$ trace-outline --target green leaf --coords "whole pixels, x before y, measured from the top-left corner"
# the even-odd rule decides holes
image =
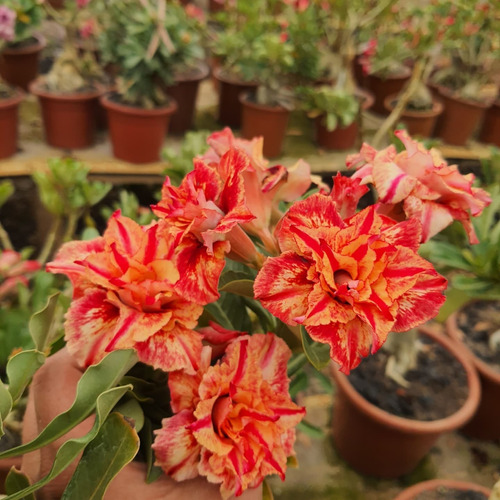
[[[30,350],[28,351],[22,351],[11,358],[8,363],[6,369],[9,384],[8,388],[14,402],[18,400],[22,395],[26,387],[29,383],[35,372],[44,364],[46,357],[42,352],[35,350]]]
[[[0,380],[0,437],[4,435],[3,423],[11,411],[13,403],[11,395],[6,385]]]
[[[300,329],[301,334],[302,344],[304,352],[312,366],[314,366],[318,371],[325,367],[330,361],[329,346],[325,344],[318,343],[311,339],[308,333],[302,325]]]
[[[204,308],[204,310],[210,317],[210,319],[216,322],[226,329],[233,329],[233,326],[225,311],[221,306],[219,302],[208,303]]]
[[[115,410],[128,419],[132,421],[137,432],[140,432],[144,424],[144,413],[137,399],[132,399],[132,398],[125,401],[121,404],[116,407]]]
[[[146,483],[150,484],[156,480],[160,477],[162,473],[162,469],[159,467],[154,465],[155,460],[154,451],[152,448],[153,440],[152,438],[153,434],[153,427],[150,419],[146,418],[144,423],[144,427],[141,433],[141,443],[142,449],[146,457],[146,467],[147,471],[146,478]]]
[[[63,495],[61,500],[97,500],[102,499],[109,484],[119,471],[133,459],[139,448],[139,439],[135,430],[125,418],[120,413],[112,413],[106,420],[95,437],[86,448],[80,461]]]
[[[302,420],[297,426],[297,430],[298,430],[315,439],[320,439],[324,438],[325,434],[322,429],[316,426],[305,420]]]
[[[305,366],[308,360],[304,353],[301,352],[293,355],[289,361],[287,367],[287,373],[288,377],[292,377],[296,373],[303,367]]]
[[[13,184],[10,180],[7,180],[0,182],[0,207],[5,204],[5,203],[10,197],[14,192],[15,189]]]
[[[123,376],[137,361],[135,351],[130,350],[118,350],[110,353],[98,364],[90,366],[83,374],[78,384],[75,399],[71,408],[55,417],[33,441],[0,453],[0,458],[19,455],[38,449],[52,442],[65,434],[89,416],[95,407],[100,404],[102,412],[107,408],[106,404],[119,393],[120,398],[132,386],[127,386],[126,390],[117,392],[113,389]]]
[[[6,478],[5,483],[5,490],[8,495],[14,494],[30,486],[30,482],[27,476],[21,472],[14,468],[11,468]],[[30,494],[25,496],[23,500],[35,500],[34,494]]]
[[[231,281],[219,287],[219,292],[227,292],[231,293],[248,298],[252,299],[254,298],[253,285],[253,280],[249,279],[242,279],[238,280]]]
[[[262,495],[262,500],[274,500],[274,496],[272,491],[271,488],[267,482],[267,481],[264,480],[263,482]]]
[[[309,384],[307,375],[302,371],[301,371],[291,380],[289,388],[289,395],[293,398],[301,391],[305,390]]]
[[[42,352],[46,350],[50,345],[54,335],[54,321],[56,313],[58,298],[59,293],[55,293],[49,297],[45,306],[43,309],[37,312],[30,318],[29,325],[29,329],[37,350]]]

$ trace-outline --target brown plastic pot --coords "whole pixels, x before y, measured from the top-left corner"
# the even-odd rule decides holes
[[[0,99],[0,159],[7,158],[15,154],[17,150],[18,138],[18,108],[25,95],[18,90],[13,96],[5,99]]]
[[[244,139],[252,139],[253,137],[262,136],[264,140],[263,147],[263,155],[268,158],[274,158],[281,155],[282,150],[290,113],[290,111],[280,106],[267,106],[258,104],[252,101],[250,94],[240,94],[239,99],[243,109],[241,134]]]
[[[167,94],[175,100],[178,106],[177,110],[171,117],[169,128],[169,133],[179,135],[184,133],[188,130],[192,128],[195,114],[196,103],[200,82],[208,76],[209,72],[209,67],[205,64],[201,64],[192,75],[188,75],[177,78],[175,84],[166,88]]]
[[[16,87],[20,87],[27,92],[30,84],[38,76],[39,56],[46,44],[45,39],[39,35],[33,38],[33,43],[25,46],[17,47],[12,47],[6,46],[2,51],[0,57],[0,76],[11,85]]]
[[[479,141],[488,144],[492,144],[500,148],[500,100],[496,100],[492,105],[485,113],[484,118],[479,135]]]
[[[109,95],[103,95],[100,101],[107,111],[109,131],[114,157],[134,164],[150,163],[159,161],[161,151],[168,129],[170,118],[177,108],[176,102],[171,98],[168,105],[152,109],[147,109],[125,105],[111,99]]]
[[[257,89],[257,84],[253,82],[243,82],[224,75],[224,71],[219,67],[214,69],[213,75],[218,83],[219,96],[218,109],[218,122],[233,128],[240,128],[242,123],[242,106],[239,99],[240,94]]]
[[[324,114],[314,119],[316,143],[320,147],[327,150],[347,150],[354,147],[359,133],[359,125],[358,120],[356,120],[345,128],[340,126],[330,132],[326,126],[324,120]],[[370,108],[373,104],[374,100],[373,95],[366,91],[358,90],[357,92],[362,100],[362,110],[364,111]]]
[[[103,92],[103,88],[96,88],[91,90],[68,94],[60,94],[45,90],[42,82],[34,81],[29,86],[30,92],[38,97],[40,105],[46,141],[50,146],[65,149],[81,149],[90,147],[94,143],[96,127],[96,116],[98,100]]]
[[[472,417],[478,405],[480,396],[480,385],[478,376],[474,367],[468,356],[453,341],[422,327],[419,331],[441,345],[461,363],[467,375],[469,393],[464,405],[455,413],[445,418],[432,421],[421,421],[404,418],[390,414],[370,403],[359,394],[350,383],[348,377],[342,374],[337,369],[332,369],[337,388],[333,409],[332,432],[334,444],[340,456],[354,469],[363,474],[383,478],[397,478],[412,471],[430,450],[441,434],[460,428]]]
[[[443,112],[444,106],[439,100],[433,98],[432,109],[423,111],[404,110],[400,117],[400,121],[404,123],[410,136],[417,136],[426,138],[431,137],[439,115]],[[393,110],[397,103],[397,95],[390,95],[385,99],[384,104],[385,107],[389,113]]]
[[[425,498],[424,496],[418,497],[428,492],[441,491],[444,489],[466,492],[470,491],[482,493],[485,495],[485,500],[489,498],[491,491],[489,488],[474,483],[450,479],[434,479],[419,483],[407,488],[397,495],[394,500],[415,500],[418,498]]]
[[[399,94],[409,79],[411,74],[411,69],[404,67],[401,74],[385,77],[387,78],[382,78],[374,74],[367,75],[366,80],[367,89],[374,95],[374,103],[371,109],[373,112],[383,115],[387,115],[388,113],[384,105],[385,99],[390,95]]]
[[[477,410],[470,421],[462,428],[463,432],[472,437],[487,440],[500,439],[500,373],[494,370],[472,352],[463,341],[465,333],[458,327],[457,322],[458,311],[450,315],[446,322],[447,333],[467,355],[471,360],[479,374],[481,386],[481,398]]]
[[[456,96],[449,90],[443,87],[438,87],[439,97],[444,106],[443,112],[439,117],[436,124],[434,135],[440,138],[446,143],[451,145],[462,146],[470,139],[477,128],[491,102],[485,103],[462,99]]]

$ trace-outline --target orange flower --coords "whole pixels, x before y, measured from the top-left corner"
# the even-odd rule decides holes
[[[196,246],[178,243],[178,235],[162,221],[143,227],[116,212],[111,218],[103,236],[91,241],[75,241],[63,245],[55,260],[47,265],[48,271],[64,273],[71,279],[74,288],[73,301],[66,317],[66,339],[68,348],[82,366],[87,366],[97,362],[110,350],[125,348],[135,348],[141,361],[166,371],[186,369],[192,372],[196,369],[201,350],[201,335],[193,330],[203,309],[202,305],[217,297],[217,282],[224,263],[224,249],[219,248],[212,258],[198,255]]]
[[[404,212],[408,218],[416,216],[422,223],[422,242],[426,241],[449,225],[455,220],[459,220],[463,225],[471,243],[478,243],[470,218],[481,214],[482,210],[492,201],[484,190],[471,186],[475,177],[471,174],[463,176],[455,165],[448,165],[435,149],[427,150],[419,143],[411,139],[405,131],[399,130],[394,133],[404,144],[406,151],[397,153],[393,145],[381,151],[377,151],[365,143],[359,154],[351,155],[347,160],[347,167],[355,166],[358,170],[352,177],[361,179],[363,184],[373,183],[381,203],[381,211],[392,217],[397,218],[399,213]]]
[[[406,331],[434,317],[445,299],[442,293],[446,286],[446,280],[435,271],[431,264],[417,255],[421,234],[421,225],[415,218],[399,223],[378,214],[374,205],[343,221],[337,211],[334,200],[327,196],[317,194],[293,205],[276,230],[282,254],[267,260],[257,276],[254,286],[255,297],[274,315],[289,325],[302,324],[315,341],[330,345],[330,357],[340,364],[342,372],[347,373],[358,365],[362,357],[377,351],[385,341],[390,331]]]
[[[240,336],[228,346],[224,358],[214,366],[210,366],[210,348],[204,348],[200,369],[194,377],[182,372],[170,373],[169,380],[174,416],[163,420],[153,445],[158,464],[169,475],[178,480],[182,480],[195,477],[199,474],[206,476],[208,481],[221,484],[221,493],[224,498],[242,493],[245,489],[258,486],[267,474],[277,474],[284,478],[288,456],[292,456],[295,437],[295,427],[303,417],[305,410],[292,403],[288,392],[287,363],[291,353],[284,341],[270,333]]]

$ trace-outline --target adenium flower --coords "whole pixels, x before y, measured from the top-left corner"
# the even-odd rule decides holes
[[[290,202],[294,201],[305,193],[312,183],[322,185],[320,177],[311,176],[310,167],[305,161],[301,160],[288,169],[281,165],[269,167],[269,161],[263,157],[263,137],[256,137],[251,140],[235,138],[230,128],[226,128],[221,131],[213,133],[207,141],[211,148],[201,157],[209,162],[217,161],[230,149],[234,148],[246,152],[250,159],[250,165],[241,173],[244,182],[245,204],[254,216],[253,220],[245,222],[242,226],[248,233],[259,237],[267,251],[274,254],[278,251],[276,241],[272,233],[276,223],[283,215],[279,208],[280,201]]]
[[[6,6],[0,6],[0,39],[8,42],[13,40],[15,35],[15,31],[16,13],[15,11]]]
[[[210,366],[210,347],[204,347],[200,368],[195,376],[190,376],[181,371],[170,373],[169,386],[171,393],[171,406],[176,415],[163,420],[161,429],[157,431],[153,447],[158,465],[170,476],[179,481],[203,475],[212,483],[221,483],[221,496],[225,499],[233,494],[238,495],[248,488],[257,487],[268,474],[278,474],[283,480],[286,469],[287,457],[294,455],[295,427],[305,414],[305,409],[297,406],[290,398],[288,390],[287,363],[291,353],[284,341],[272,334],[241,335],[229,345],[223,358],[214,366]]]
[[[372,183],[379,197],[382,212],[394,218],[399,218],[402,212],[407,218],[416,217],[422,222],[422,242],[426,241],[456,220],[460,221],[464,227],[471,243],[478,243],[471,221],[471,216],[478,216],[491,201],[489,195],[483,190],[472,186],[474,179],[473,174],[461,175],[456,165],[448,165],[435,149],[427,150],[419,143],[411,139],[406,131],[400,130],[394,133],[403,143],[406,149],[398,154],[393,145],[379,152],[365,143],[359,154],[350,155],[346,162],[348,167],[355,167],[359,170],[351,177],[361,179],[363,184]]]
[[[13,250],[3,250],[0,254],[0,299],[5,298],[10,292],[14,291],[19,284],[26,286],[28,285],[28,280],[31,274],[39,270],[41,267],[39,262],[34,260],[24,260],[21,254]]]
[[[167,371],[185,369],[192,372],[196,369],[202,346],[201,335],[193,330],[205,304],[217,296],[217,283],[223,264],[223,249],[218,248],[212,258],[205,255],[200,256],[186,241],[179,245],[178,236],[162,220],[145,227],[123,216],[117,211],[110,219],[103,236],[90,241],[73,241],[62,246],[54,261],[46,266],[50,272],[67,274],[73,285],[73,300],[66,317],[66,339],[68,349],[84,368],[101,360],[105,354],[115,349],[134,348],[142,362]]]
[[[352,177],[342,176],[339,171],[333,179],[333,188],[330,195],[335,202],[337,211],[342,218],[343,219],[353,216],[355,214],[360,198],[370,190],[365,185],[361,185],[361,179],[353,179]]]
[[[198,240],[205,248],[208,255],[212,255],[216,249],[224,245],[224,251],[230,251],[231,258],[259,266],[261,256],[250,239],[238,225],[254,218],[245,203],[242,174],[249,166],[248,155],[233,148],[224,154],[218,162],[207,163],[201,159],[194,159],[194,169],[186,175],[179,187],[172,186],[168,177],[164,183],[160,202],[151,208],[157,215],[179,230],[183,237],[190,235]]]
[[[434,317],[445,299],[442,293],[446,287],[446,280],[433,269],[432,265],[417,254],[421,236],[421,224],[416,218],[398,223],[377,213],[375,204],[343,221],[336,209],[335,201],[329,196],[317,194],[292,205],[276,230],[282,254],[278,257],[269,257],[259,272],[254,284],[255,297],[274,315],[289,325],[303,325],[313,340],[330,345],[330,357],[338,363],[345,374],[360,363],[361,358],[377,351],[383,345],[390,331],[400,332],[406,331]]]

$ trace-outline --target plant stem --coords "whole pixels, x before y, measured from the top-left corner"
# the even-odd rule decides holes
[[[55,243],[58,236],[62,221],[62,217],[58,215],[53,219],[52,224],[47,237],[44,243],[44,245],[37,260],[43,265],[47,262],[52,252]]]
[[[4,250],[13,250],[13,246],[11,242],[10,238],[7,232],[1,223],[0,224],[0,243]]]
[[[424,71],[427,65],[426,63],[426,59],[418,59],[415,64],[410,81],[399,98],[395,107],[379,128],[372,141],[372,145],[376,150],[382,141],[393,128],[399,119],[406,106],[411,98],[415,93],[422,81],[424,75]]]

